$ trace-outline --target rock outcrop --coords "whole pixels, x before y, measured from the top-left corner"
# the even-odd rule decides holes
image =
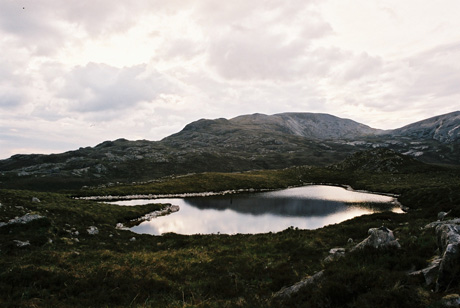
[[[23,216],[14,218],[15,219],[10,219],[8,222],[4,223],[5,222],[0,222],[0,227],[1,227],[14,224],[26,224],[34,220],[45,218],[46,217],[36,214],[32,214],[28,213]]]
[[[346,252],[345,248],[332,248],[331,250],[330,248],[329,255],[322,261],[325,263],[329,263],[337,260],[345,256],[345,252]]]
[[[355,246],[352,251],[365,248],[365,247],[382,248],[394,247],[399,248],[401,247],[399,243],[391,230],[383,226],[379,228],[372,228],[368,230],[369,236],[364,240]]]
[[[440,252],[440,256],[434,259],[428,267],[419,271],[413,272],[410,275],[415,275],[422,274],[427,285],[435,285],[435,290],[438,292],[448,289],[450,282],[457,276],[460,269],[460,218],[455,218],[455,219],[443,221],[437,221],[429,224],[424,228],[429,229],[435,228],[435,230],[437,245]],[[443,211],[438,216],[442,216],[444,219]]]
[[[286,287],[282,289],[273,295],[274,300],[284,300],[289,298],[296,293],[298,293],[303,287],[316,284],[322,279],[324,271],[320,271],[311,276],[306,278],[289,287]]]
[[[393,232],[389,229],[383,226],[382,227],[368,229],[369,237],[364,240],[355,246],[351,251],[362,249],[365,247],[372,247],[377,249],[381,249],[389,247],[393,247],[400,248],[401,246],[394,236]],[[273,296],[273,300],[286,300],[306,286],[318,284],[323,278],[324,271],[323,270],[316,273],[312,276],[307,277],[304,279],[289,287],[286,287],[277,292]],[[324,259],[324,266],[331,262],[339,260],[341,258],[345,257],[346,250],[343,248],[332,248],[329,252],[329,256]]]

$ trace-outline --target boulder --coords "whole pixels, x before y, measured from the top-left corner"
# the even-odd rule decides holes
[[[401,247],[399,243],[391,230],[383,226],[379,228],[372,228],[368,230],[369,236],[364,240],[355,246],[352,250],[353,251],[358,249],[362,249],[366,247],[371,247],[379,249],[383,248],[394,247],[399,248]]]
[[[345,256],[345,249],[343,248],[332,248],[331,250],[330,248],[329,254],[323,261],[323,262],[328,263],[335,261]]]
[[[460,268],[459,264],[460,262],[460,226],[452,224],[444,224],[436,227],[436,233],[438,246],[442,254],[442,259],[440,264],[436,288],[436,291],[441,291],[446,289],[451,281],[457,273]]]
[[[435,229],[437,245],[440,252],[440,257],[439,266],[437,271],[436,290],[438,292],[444,291],[449,288],[450,283],[458,273],[460,269],[460,218],[455,218],[447,221],[437,221],[429,224],[424,228],[433,228]],[[421,271],[430,271],[431,266]]]
[[[97,235],[99,232],[98,228],[94,226],[90,226],[87,230],[88,234],[93,235]]]
[[[293,285],[289,287],[286,287],[282,289],[273,295],[273,298],[279,300],[284,300],[289,298],[293,295],[299,292],[303,287],[316,284],[322,279],[324,271],[320,271],[311,276],[310,276]]]

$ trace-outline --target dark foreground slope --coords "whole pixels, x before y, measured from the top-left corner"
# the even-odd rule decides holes
[[[242,188],[262,186],[291,185],[295,182],[326,182],[351,185],[356,188],[385,192],[400,193],[400,201],[411,209],[407,214],[383,213],[364,216],[316,230],[299,230],[291,228],[278,233],[246,235],[204,235],[184,236],[173,234],[158,236],[140,235],[114,228],[117,222],[123,222],[155,208],[151,205],[140,207],[116,207],[111,205],[71,199],[64,195],[23,191],[0,190],[0,224],[28,213],[42,217],[27,224],[8,224],[0,227],[0,306],[5,307],[374,307],[440,307],[442,296],[457,292],[460,281],[454,278],[449,287],[435,294],[422,279],[406,273],[424,268],[436,253],[436,242],[433,230],[423,227],[435,219],[438,211],[450,211],[451,217],[460,217],[460,189],[460,173],[453,170],[430,167],[403,156],[402,164],[398,154],[381,150],[372,153],[358,153],[344,162],[328,168],[299,167],[285,170],[235,174],[197,174],[156,183],[124,187],[141,190],[142,185],[150,191],[160,190],[171,193],[183,192],[181,183],[201,183],[208,190],[220,190],[226,187],[225,181],[217,180],[228,176]],[[342,247],[348,249],[367,236],[367,229],[384,225],[393,230],[402,249],[375,250],[369,249],[348,254],[346,258],[329,263],[323,261],[331,248]],[[285,301],[274,301],[272,295],[284,286],[289,286],[320,270],[324,270],[324,278],[319,284],[302,290],[298,295]],[[382,164],[380,168],[369,170],[367,166]],[[95,226],[99,232],[95,234],[89,233]]]
[[[439,164],[460,164],[460,120],[457,112],[415,123],[410,126],[392,131],[381,131],[353,121],[324,114],[300,113],[286,113],[269,116],[258,114],[241,116],[232,119],[200,120],[189,124],[183,130],[160,141],[130,141],[123,139],[103,142],[95,147],[82,148],[64,153],[49,155],[16,155],[8,159],[0,161],[0,186],[7,188],[20,188],[46,190],[78,189],[83,186],[112,185],[118,182],[126,183],[148,181],[167,176],[203,172],[224,172],[275,169],[304,165],[313,166],[324,166],[341,161],[348,155],[357,151],[375,148],[387,148],[414,157],[421,161]]]

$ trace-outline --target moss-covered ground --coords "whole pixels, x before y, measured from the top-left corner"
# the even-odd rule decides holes
[[[422,228],[428,223],[435,220],[437,212],[451,210],[450,216],[460,217],[460,173],[455,169],[432,167],[408,172],[388,173],[345,172],[329,168],[296,167],[291,169],[240,173],[207,173],[166,179],[146,184],[129,185],[69,192],[65,194],[20,190],[0,190],[0,223],[30,213],[45,217],[26,224],[12,224],[0,227],[0,307],[439,307],[442,296],[460,291],[459,281],[453,281],[448,289],[436,294],[418,278],[407,275],[408,272],[424,268],[437,251],[433,230]],[[115,228],[116,224],[138,217],[161,207],[153,204],[131,207],[120,207],[108,204],[72,199],[69,195],[118,195],[148,193],[175,193],[247,189],[280,188],[304,183],[329,183],[350,185],[354,188],[400,194],[399,200],[412,210],[405,214],[383,213],[363,216],[316,230],[300,230],[292,228],[276,233],[245,235],[192,235],[165,234],[161,236],[140,235]],[[383,225],[393,230],[403,248],[379,251],[370,249],[350,253],[344,258],[328,264],[323,262],[330,249],[336,247],[348,248],[367,237],[367,229]],[[304,289],[288,301],[276,301],[271,297],[275,292],[323,269],[325,278],[318,285]],[[90,235],[87,231],[91,225],[97,227],[99,234]],[[17,241],[27,242],[31,244],[19,248]],[[31,202],[35,196],[41,202]]]

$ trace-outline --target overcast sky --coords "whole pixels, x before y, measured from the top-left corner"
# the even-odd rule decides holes
[[[240,114],[294,112],[321,112],[352,119],[375,128],[387,129],[395,128],[436,115],[460,110],[460,0],[394,0],[377,1],[371,0],[239,0],[227,1],[205,0],[126,0],[122,1],[102,0],[0,0],[0,159],[19,153],[57,153],[120,138],[158,140],[180,130],[188,123],[203,118],[231,118]]]

